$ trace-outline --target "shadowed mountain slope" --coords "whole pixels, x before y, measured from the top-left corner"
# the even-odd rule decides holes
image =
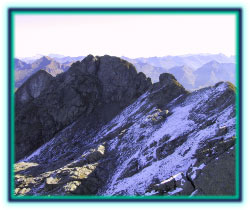
[[[96,57],[89,55],[83,61],[74,63],[68,71],[54,78],[44,71],[39,71],[35,74],[25,83],[16,92],[16,160],[20,159],[40,146],[51,138],[59,131],[71,123],[82,115],[88,117],[94,112],[97,118],[92,122],[93,126],[100,123],[109,120],[123,108],[130,104],[134,100],[147,90],[151,84],[151,80],[147,78],[143,73],[137,73],[133,65],[119,58],[110,56]]]

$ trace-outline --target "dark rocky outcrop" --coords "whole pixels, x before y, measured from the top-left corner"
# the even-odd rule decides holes
[[[161,74],[159,78],[159,82],[153,84],[150,96],[149,95],[150,100],[158,106],[158,108],[162,108],[163,107],[170,102],[170,101],[183,94],[187,94],[188,92],[176,79],[172,74],[164,73],[162,74]]]
[[[68,71],[54,78],[44,71],[39,71],[28,80],[16,93],[16,116],[15,120],[16,128],[16,161],[29,154],[51,138],[59,131],[71,123],[82,115],[87,116],[91,114],[97,118],[92,120],[93,124],[105,122],[111,119],[125,107],[131,103],[143,93],[151,86],[151,80],[147,78],[143,73],[137,73],[135,67],[126,61],[119,58],[110,56],[96,57],[89,55],[83,61],[74,63]]]
[[[17,92],[16,91],[15,97],[17,109],[24,104],[28,104],[30,102],[34,99],[38,98],[45,89],[49,87],[52,83],[53,79],[53,77],[45,71],[44,70],[40,70],[29,78],[26,82],[25,85],[21,86]]]
[[[206,166],[199,174],[195,180],[193,181],[195,186],[197,186],[198,194],[196,195],[220,195],[218,196],[227,195],[234,195],[236,191],[236,180],[235,171],[236,167],[235,162],[235,151],[233,148],[230,150],[226,151],[216,158],[211,160]]]

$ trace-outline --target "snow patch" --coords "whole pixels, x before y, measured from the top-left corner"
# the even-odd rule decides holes
[[[176,188],[175,190],[168,192],[169,195],[173,195],[182,191],[184,190],[181,188]]]

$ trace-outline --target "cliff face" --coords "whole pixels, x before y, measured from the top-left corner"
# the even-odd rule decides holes
[[[35,88],[30,88],[29,83],[25,83],[22,89],[18,90],[16,94],[16,143],[16,153],[18,161],[15,165],[15,183],[17,195],[65,195],[69,194],[88,195],[235,195],[235,89],[231,83],[221,82],[212,87],[205,88],[189,93],[182,86],[171,74],[161,74],[159,82],[152,85],[149,79],[142,74],[137,72],[131,64],[119,58],[107,56],[97,57],[89,55],[81,62],[75,63],[69,70],[53,79],[44,75],[47,85],[34,93]],[[25,98],[25,94],[30,96]]]
[[[121,110],[132,102],[148,89],[151,85],[151,81],[142,73],[137,73],[133,65],[119,58],[109,56],[97,57],[89,55],[81,62],[75,62],[67,72],[61,74],[54,78],[44,71],[39,71],[35,74],[16,91],[16,117],[15,121],[16,125],[16,161],[29,154],[51,138],[59,131],[80,117],[84,117],[93,118],[92,122],[90,126],[97,126],[96,124],[101,124],[110,120]],[[95,115],[98,119],[93,119]]]

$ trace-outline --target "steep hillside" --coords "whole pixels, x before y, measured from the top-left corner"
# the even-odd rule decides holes
[[[119,58],[107,56],[99,57],[94,57],[90,55],[80,62],[76,63],[66,72],[52,79],[45,72],[41,72],[34,78],[42,76],[43,80],[47,85],[39,85],[32,88],[32,77],[29,83],[25,84],[26,88],[20,90],[17,109],[16,132],[20,132],[16,139],[19,144],[16,149],[17,159],[15,166],[15,194],[20,195],[144,195],[148,196],[155,195],[175,196],[180,195],[235,195],[235,88],[231,83],[225,82],[218,83],[214,86],[201,89],[190,93],[183,88],[173,75],[167,73],[161,74],[158,83],[153,84],[141,73],[137,73],[133,65]],[[34,97],[24,101],[26,91]],[[34,146],[26,150],[25,144]],[[33,126],[39,122],[39,126]],[[39,135],[34,136],[40,131]]]
[[[150,92],[146,93],[114,119],[97,131],[86,129],[81,120],[77,121],[63,130],[47,143],[28,157],[16,164],[16,177],[17,183],[16,194],[55,195],[71,194],[92,195],[155,195],[159,194],[172,195],[233,195],[235,191],[235,159],[234,154],[235,130],[234,106],[232,102],[234,95],[228,83],[222,83],[217,86],[195,92],[187,96],[183,95],[167,104],[170,115],[163,109],[159,109],[149,100]],[[214,108],[214,99],[224,104],[224,98],[228,99],[224,105],[218,108]],[[208,104],[201,112],[204,103]]]
[[[81,62],[74,63],[68,71],[52,78],[49,74],[44,71],[39,71],[34,75],[16,91],[15,103],[16,103],[15,125],[16,133],[16,159],[18,160],[36,149],[55,135],[59,131],[81,116],[85,117],[89,126],[93,128],[111,119],[123,108],[128,105],[145,91],[151,84],[151,80],[146,78],[143,73],[137,73],[135,67],[131,64],[119,58],[110,56],[96,57],[89,55]],[[92,118],[96,119],[89,122],[86,118]]]

